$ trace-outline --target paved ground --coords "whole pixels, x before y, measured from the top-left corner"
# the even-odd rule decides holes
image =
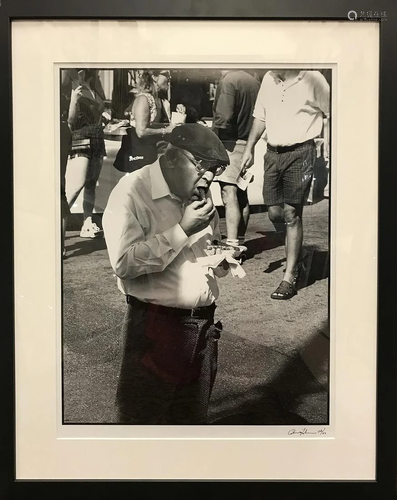
[[[305,207],[304,218],[305,232],[305,247],[309,254],[309,267],[305,285],[294,298],[288,301],[277,301],[270,299],[270,295],[283,277],[284,246],[265,212],[251,215],[247,239],[248,254],[244,266],[247,276],[241,279],[228,276],[220,281],[221,294],[218,302],[217,315],[224,327],[220,344],[218,376],[212,399],[210,413],[211,422],[215,424],[267,424],[272,425],[313,423],[324,424],[328,422],[328,365],[329,345],[328,322],[328,200]],[[120,328],[126,304],[116,287],[116,279],[110,266],[104,240],[85,240],[75,231],[68,231],[66,241],[67,257],[64,261],[63,277],[64,281],[64,421],[76,423],[111,423],[115,421],[114,397],[121,354]],[[221,230],[225,221],[221,218]]]

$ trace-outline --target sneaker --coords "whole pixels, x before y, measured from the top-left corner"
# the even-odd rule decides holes
[[[80,237],[85,238],[95,238],[103,236],[103,231],[95,222],[94,223],[90,217],[85,221],[80,233]]]

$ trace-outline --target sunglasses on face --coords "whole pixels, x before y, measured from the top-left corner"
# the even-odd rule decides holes
[[[225,165],[215,165],[207,163],[207,165],[205,165],[205,161],[201,160],[197,160],[185,154],[183,150],[180,150],[183,155],[194,165],[199,175],[203,175],[208,171],[213,172],[214,176],[218,176],[222,174],[224,171],[226,167]]]

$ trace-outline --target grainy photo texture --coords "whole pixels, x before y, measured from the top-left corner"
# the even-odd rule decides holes
[[[63,279],[62,378],[63,424],[187,425],[325,425],[329,423],[329,349],[330,145],[330,109],[332,74],[330,69],[307,67],[226,68],[100,68],[88,66],[60,69],[60,150]]]

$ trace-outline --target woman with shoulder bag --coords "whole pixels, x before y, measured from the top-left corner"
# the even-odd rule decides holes
[[[176,125],[170,124],[169,108],[167,99],[170,79],[169,70],[143,70],[138,81],[138,92],[132,105],[130,121],[131,128],[127,130],[127,135],[123,136],[122,144],[114,163],[115,168],[124,172],[132,172],[156,161],[158,155],[157,142],[165,141]],[[180,112],[184,113],[184,107],[179,105]]]

